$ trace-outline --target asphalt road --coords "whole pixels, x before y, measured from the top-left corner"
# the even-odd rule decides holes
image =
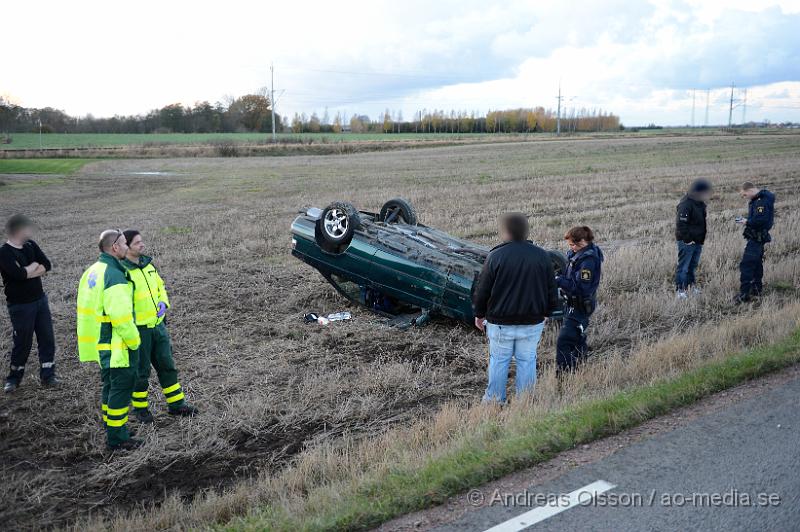
[[[694,420],[676,429],[635,443],[603,459],[578,468],[545,484],[532,486],[523,492],[506,494],[500,492],[484,494],[486,507],[468,513],[458,520],[436,529],[442,531],[483,531],[498,526],[497,531],[538,530],[688,531],[692,530],[757,531],[800,531],[800,379],[794,379],[753,398],[742,401]],[[573,505],[568,507],[567,495],[573,493]]]

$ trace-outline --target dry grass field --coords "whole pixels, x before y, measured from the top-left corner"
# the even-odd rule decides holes
[[[543,415],[570,403],[674,375],[707,360],[784,337],[797,327],[800,309],[800,135],[601,139],[458,146],[387,152],[265,158],[107,160],[90,163],[71,177],[0,175],[0,217],[25,211],[41,225],[37,240],[55,265],[45,281],[55,319],[61,389],[44,391],[36,383],[36,356],[33,352],[23,386],[13,396],[0,396],[0,520],[8,530],[47,527],[146,529],[206,527],[252,513],[265,504],[291,514],[332,505],[356,483],[401,465],[410,467],[465,436],[481,420]],[[290,256],[289,224],[298,209],[346,199],[363,209],[375,209],[395,195],[412,200],[424,223],[487,245],[496,242],[496,217],[510,210],[530,213],[533,239],[548,247],[565,249],[559,237],[574,222],[592,225],[606,254],[599,309],[590,328],[591,360],[558,395],[553,376],[553,330],[546,333],[540,353],[540,380],[532,400],[500,411],[476,405],[485,385],[486,343],[477,331],[443,319],[417,330],[397,331],[370,313],[353,308],[354,320],[324,326],[302,324],[303,312],[344,310],[346,303],[316,272]],[[83,269],[96,259],[96,235],[108,228],[140,228],[172,295],[169,323],[182,384],[203,415],[193,420],[168,418],[156,382],[150,383],[156,426],[136,427],[146,446],[131,454],[107,455],[99,415],[99,377],[97,367],[77,363],[74,310],[77,281]],[[765,264],[767,292],[758,304],[735,307],[730,303],[738,286],[738,261],[744,242],[732,219],[746,210],[734,187],[747,179],[766,185],[778,195],[778,217]],[[693,177],[708,177],[717,187],[710,208],[710,233],[699,273],[704,294],[681,303],[674,299],[672,279],[676,251],[673,234],[675,205]],[[0,352],[10,349],[10,328],[4,310],[0,316]]]

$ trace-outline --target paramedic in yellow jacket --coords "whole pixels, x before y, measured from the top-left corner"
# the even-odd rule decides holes
[[[145,247],[141,234],[136,230],[130,229],[123,232],[129,249],[122,264],[127,269],[134,286],[134,306],[136,322],[141,339],[140,355],[137,378],[132,397],[133,413],[141,423],[153,423],[153,416],[149,410],[148,393],[150,370],[151,366],[155,369],[168,409],[169,414],[181,416],[192,416],[198,413],[197,409],[186,402],[184,393],[178,380],[177,372],[172,354],[170,338],[165,322],[165,316],[170,304],[163,280],[154,266],[150,257],[143,254]]]
[[[102,382],[102,401],[103,419],[106,425],[107,445],[110,449],[134,449],[142,442],[130,437],[127,427],[129,404],[136,380],[140,339],[133,313],[133,291],[127,272],[119,261],[125,257],[128,247],[123,233],[118,230],[106,230],[100,235],[99,246],[101,252],[98,261],[88,268],[80,279],[77,302],[77,330],[79,357],[82,362],[99,362]]]

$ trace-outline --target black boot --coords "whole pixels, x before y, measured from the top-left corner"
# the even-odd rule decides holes
[[[57,387],[61,384],[59,379],[56,376],[52,375],[52,376],[45,378],[41,379],[41,385],[44,387]]]
[[[750,302],[752,299],[750,295],[748,294],[739,294],[734,298],[733,303],[735,305],[739,305]]]
[[[140,423],[147,424],[153,423],[154,419],[151,413],[148,409],[133,409],[134,416]]]
[[[195,407],[186,403],[176,409],[169,409],[168,412],[171,415],[179,416],[184,417],[192,417],[199,414],[199,410]]]
[[[127,440],[119,443],[115,445],[107,445],[107,448],[112,451],[127,451],[134,450],[140,447],[143,443],[143,441],[135,438],[130,438]]]

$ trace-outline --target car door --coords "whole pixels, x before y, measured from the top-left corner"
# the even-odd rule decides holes
[[[448,273],[447,283],[443,292],[442,303],[442,313],[450,317],[468,322],[472,320],[473,313],[472,304],[472,289],[477,276],[477,271],[470,277],[469,273],[460,269],[451,269]]]
[[[438,270],[434,265],[414,259],[413,255],[407,256],[401,253],[382,249],[378,249],[372,257],[372,269],[371,279],[378,289],[390,296],[417,306],[427,309],[438,308],[447,282],[446,272]]]

